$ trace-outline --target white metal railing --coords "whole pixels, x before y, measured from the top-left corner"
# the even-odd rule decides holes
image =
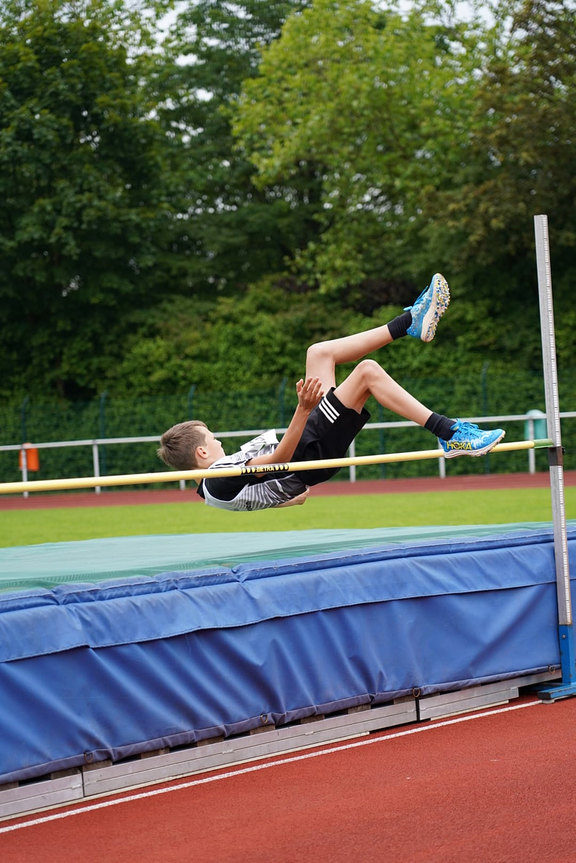
[[[22,477],[23,482],[28,480],[28,464],[27,451],[31,449],[51,449],[83,446],[92,448],[93,476],[97,477],[102,476],[100,469],[99,446],[103,446],[142,443],[159,443],[160,435],[152,436],[101,438],[70,441],[61,441],[0,445],[0,452],[14,451],[20,453]],[[480,423],[523,422],[527,424],[525,438],[533,441],[536,424],[547,418],[543,412],[531,411],[525,414],[462,418],[471,422]],[[363,430],[391,429],[417,427],[416,423],[409,421],[392,421],[377,423],[367,423]],[[216,431],[215,436],[221,438],[250,438],[261,433],[262,428],[236,431]],[[535,473],[535,451],[531,448],[528,452],[528,468],[530,473]],[[446,459],[442,457],[439,460],[439,476],[443,479],[446,475]],[[352,465],[348,469],[350,482],[356,482],[356,466]],[[576,412],[562,412],[559,416],[563,419],[576,419]],[[351,458],[357,454],[354,440],[349,450]],[[185,489],[185,481],[181,480],[179,484],[181,489]],[[101,492],[101,486],[94,489],[97,494]],[[286,428],[278,428],[279,433],[285,432]],[[24,492],[24,496],[28,496],[28,492]]]

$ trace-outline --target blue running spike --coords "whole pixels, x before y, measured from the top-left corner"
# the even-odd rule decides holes
[[[449,286],[446,279],[438,272],[433,276],[429,286],[423,291],[412,306],[406,308],[405,311],[411,310],[412,316],[412,323],[407,331],[408,335],[426,342],[431,342],[434,338],[439,320],[445,312],[450,302]]]
[[[462,455],[481,456],[486,454],[504,438],[505,434],[504,429],[481,430],[477,425],[459,420],[451,427],[454,433],[450,440],[440,440],[441,447],[444,451],[446,459]]]

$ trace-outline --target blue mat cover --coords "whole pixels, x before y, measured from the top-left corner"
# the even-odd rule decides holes
[[[485,535],[394,542],[286,558],[207,567],[192,571],[160,571],[152,576],[130,576],[89,584],[66,583],[0,594],[0,785],[107,759],[115,761],[146,751],[240,733],[268,723],[280,724],[361,704],[384,703],[418,689],[425,695],[559,666],[555,575],[552,529],[544,526]],[[576,571],[576,527],[569,527],[569,550],[572,573]]]

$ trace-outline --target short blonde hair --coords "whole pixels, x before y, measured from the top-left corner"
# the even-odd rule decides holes
[[[196,458],[196,448],[206,443],[207,426],[204,422],[196,420],[179,423],[167,430],[162,436],[160,441],[161,445],[157,452],[158,457],[169,466],[178,470],[187,470],[199,468]]]

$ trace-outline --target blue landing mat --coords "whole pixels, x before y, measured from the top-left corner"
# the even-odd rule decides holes
[[[559,665],[552,529],[546,525],[420,530],[416,538],[403,531],[313,531],[293,535],[237,534],[227,553],[220,536],[179,537],[201,553],[203,567],[195,568],[174,537],[137,538],[31,547],[21,551],[26,560],[44,560],[43,570],[29,576],[54,585],[0,592],[0,689],[4,698],[0,719],[0,784],[108,759],[115,761],[150,750],[245,732],[265,724],[280,724],[357,705],[383,703],[418,690],[425,694],[546,670]],[[572,572],[576,564],[576,525],[569,526],[569,550]],[[252,548],[237,546],[236,537],[251,537]],[[113,578],[103,563],[114,563]],[[127,560],[137,548],[137,560]]]

